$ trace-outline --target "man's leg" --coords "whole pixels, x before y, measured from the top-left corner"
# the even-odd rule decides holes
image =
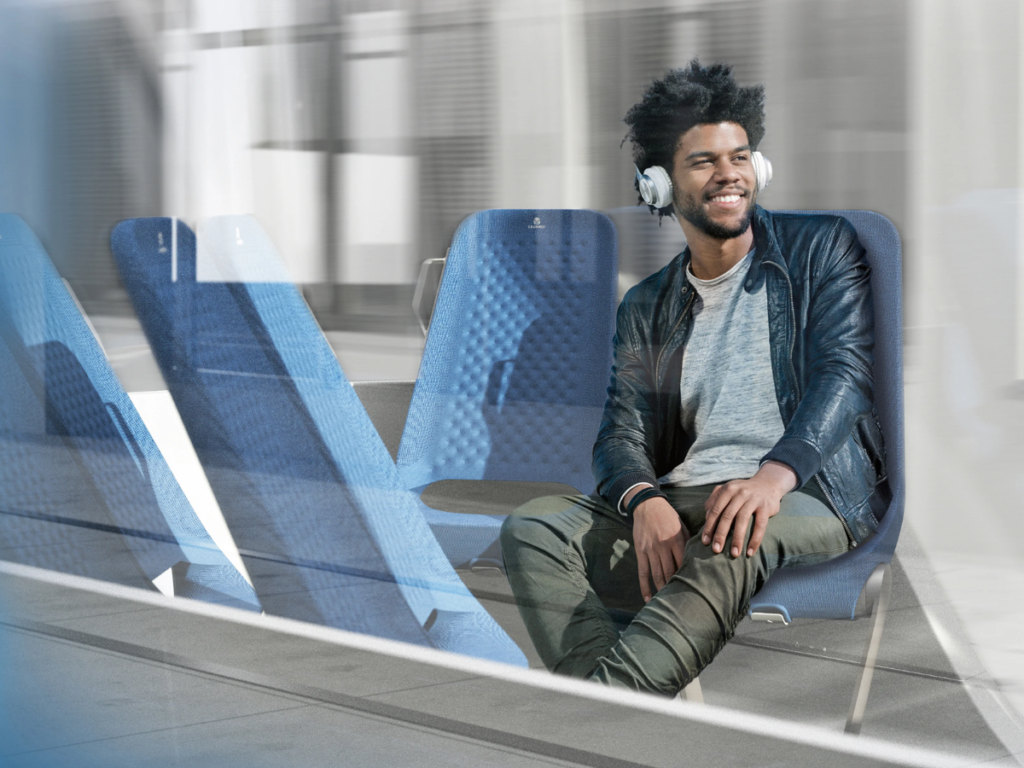
[[[682,567],[636,616],[614,646],[598,661],[590,678],[607,684],[673,696],[695,678],[732,636],[751,599],[776,568],[821,562],[848,550],[848,539],[843,525],[820,500],[805,492],[792,492],[783,497],[780,512],[769,521],[762,545],[754,556],[733,558],[727,553],[716,554],[695,535],[687,543]],[[689,530],[698,531],[697,517],[703,526],[703,505],[676,504],[670,491],[695,489],[669,489],[669,500],[676,507]],[[705,486],[701,488],[706,498],[711,489]]]
[[[506,571],[521,614],[541,658],[549,670],[581,678],[591,674],[599,658],[605,655],[619,641],[619,634],[644,604],[639,584],[637,562],[630,523],[599,497],[579,496],[554,496],[533,500],[514,511],[503,526],[501,541]],[[704,522],[703,504],[713,486],[668,489],[670,499],[693,534]]]
[[[550,671],[585,678],[618,641],[621,626],[616,625],[615,610],[627,619],[643,606],[632,543],[632,531],[626,520],[598,497],[576,496],[553,496],[534,500],[516,510],[503,524],[501,542],[506,571],[521,614],[541,659]]]

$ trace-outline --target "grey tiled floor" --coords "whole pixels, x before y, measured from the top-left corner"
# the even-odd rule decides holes
[[[674,714],[681,704],[659,704],[676,709],[653,711],[481,674],[293,634],[88,592],[0,573],[0,641],[9,660],[2,690],[8,707],[0,723],[0,764],[15,766],[294,766],[550,765],[659,766],[688,765],[854,766],[898,764],[883,756],[906,759],[899,746],[880,744],[869,735],[858,741],[834,732],[834,742],[813,744],[787,733],[772,734]],[[943,764],[971,765],[1007,754],[981,723],[966,723],[962,730],[972,736],[969,744],[949,733],[932,745],[944,748]],[[972,708],[923,684],[897,690],[899,700],[970,718]],[[805,674],[791,680],[793,699],[829,686],[832,673],[826,660],[813,669],[800,657]],[[761,659],[759,691],[776,688],[769,705],[778,710],[778,680],[787,672],[774,664],[768,677]],[[745,666],[725,658],[716,682],[708,678],[709,697]],[[814,704],[824,708],[846,697],[819,694]],[[873,758],[855,752],[861,747],[875,750]],[[918,755],[909,764],[931,765]],[[931,728],[934,739],[947,722]]]
[[[908,524],[895,561],[894,603],[883,640],[880,663],[864,725],[863,734],[925,748],[938,748],[972,763],[1024,752],[1024,735],[1018,713],[1024,705],[1024,672],[1021,613],[1013,609],[1024,589],[1024,567],[1016,568],[1014,558],[951,556],[952,547],[933,546],[932,528],[925,539],[931,550],[923,551],[912,527],[925,519],[914,507],[921,499],[913,494],[908,505]],[[736,637],[702,677],[706,701],[738,711],[769,715],[841,732],[856,672],[851,662],[862,654],[867,622],[803,622],[783,629],[743,622]],[[132,642],[151,646],[157,636],[162,642],[193,643],[189,651],[225,663],[254,665],[306,685],[318,685],[325,673],[345,675],[345,691],[390,701],[426,702],[441,689],[453,691],[444,711],[485,723],[502,723],[513,710],[529,707],[489,691],[488,683],[421,670],[402,669],[409,682],[400,693],[391,687],[395,669],[356,665],[346,659],[326,659],[285,639],[263,637],[258,645],[234,646],[235,641],[212,632],[196,638],[190,625],[169,623],[154,611],[122,606],[114,619],[57,593],[45,598],[60,603],[69,627],[101,634],[114,627]],[[349,376],[354,380],[413,379],[423,343],[417,338],[385,338],[364,334],[336,334],[328,336]],[[164,385],[137,326],[131,320],[98,318],[95,323],[115,369],[128,390],[162,389]],[[538,664],[502,578],[467,574],[463,577],[490,611]],[[917,429],[912,402],[908,404],[908,431],[911,444]],[[291,710],[258,715],[282,723]],[[775,756],[760,753],[761,759],[748,764],[771,765]],[[578,706],[574,702],[572,721],[587,716]],[[555,730],[566,730],[565,719],[554,718]],[[250,706],[248,694],[237,693],[243,705]],[[350,764],[363,764],[356,748]],[[788,758],[773,764],[797,764]],[[916,468],[910,466],[911,489]]]

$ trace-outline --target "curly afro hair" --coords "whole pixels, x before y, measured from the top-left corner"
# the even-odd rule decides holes
[[[745,129],[752,150],[756,149],[764,134],[764,86],[740,87],[733,78],[731,65],[719,64],[703,67],[695,57],[685,68],[670,70],[662,79],[653,81],[640,101],[627,112],[624,122],[631,127],[625,138],[633,144],[633,157],[636,165],[641,171],[656,164],[671,172],[675,152],[680,136],[696,125],[735,122]],[[661,210],[667,214],[673,207],[669,206]]]

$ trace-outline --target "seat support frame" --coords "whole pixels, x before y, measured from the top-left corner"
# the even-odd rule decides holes
[[[684,687],[681,693],[681,697],[685,700],[693,703],[704,704],[704,700],[700,683],[699,677],[695,677],[688,685]]]
[[[873,570],[864,587],[863,593],[866,606],[870,606],[871,614],[871,625],[865,651],[863,665],[854,692],[845,728],[846,733],[856,735],[860,732],[872,681],[891,593],[891,570],[889,564],[880,564]]]
[[[871,614],[871,625],[860,673],[854,692],[845,728],[846,734],[859,735],[872,682],[891,594],[891,570],[889,564],[879,564],[872,572],[864,586],[860,601]],[[680,693],[680,697],[687,701],[700,704],[704,703],[699,677],[695,677]],[[754,620],[772,622],[780,619],[784,625],[790,624],[779,614],[755,614]]]

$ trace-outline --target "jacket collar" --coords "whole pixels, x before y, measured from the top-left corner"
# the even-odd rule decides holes
[[[770,261],[782,267],[786,266],[775,236],[771,212],[756,204],[751,219],[751,226],[753,230],[755,254],[745,285],[746,290],[750,291],[759,287],[763,278],[762,261]],[[677,258],[677,265],[672,269],[670,282],[673,290],[681,290],[682,295],[686,295],[691,287],[685,277],[687,267],[691,259],[691,251],[688,245]]]
[[[771,212],[764,209],[759,205],[755,205],[755,208],[751,223],[754,233],[754,240],[757,251],[755,257],[762,261],[772,261],[780,266],[784,266],[784,260],[776,239]]]

